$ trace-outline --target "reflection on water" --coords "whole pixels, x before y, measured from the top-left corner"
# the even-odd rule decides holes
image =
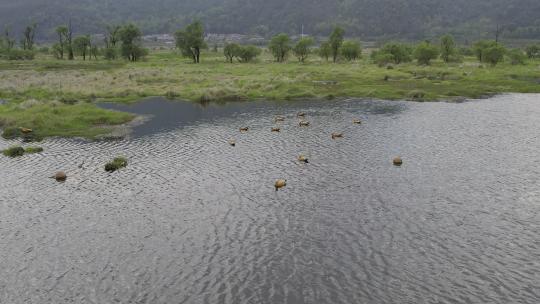
[[[153,118],[142,125],[134,127],[132,136],[137,137],[144,136],[202,123],[211,123],[216,120],[225,118],[238,119],[237,123],[243,123],[246,117],[262,117],[266,123],[272,122],[273,115],[278,115],[296,108],[298,109],[311,108],[312,112],[308,114],[314,117],[321,115],[326,115],[326,112],[321,113],[319,108],[328,108],[328,106],[335,106],[336,102],[330,103],[326,101],[290,101],[286,102],[266,101],[242,102],[212,103],[204,103],[169,101],[163,98],[153,97],[134,104],[100,103],[102,108],[129,112]],[[405,108],[403,104],[398,104],[394,102],[381,102],[361,101],[357,100],[353,102],[339,102],[340,107],[335,110],[338,111],[345,106],[352,112],[356,112],[364,114],[397,114]],[[291,112],[289,116],[294,117],[295,113]]]
[[[536,95],[507,95],[485,100],[458,104],[355,101],[279,103],[263,102],[200,106],[192,104],[149,101],[129,107],[133,112],[154,115],[154,119],[134,131],[134,136],[127,140],[84,143],[75,140],[51,139],[43,143],[46,152],[14,159],[0,157],[0,303],[445,303],[537,303],[540,296],[540,136],[540,97]],[[104,162],[121,153],[130,159],[129,167],[112,174],[103,171]],[[60,168],[70,175],[62,185],[46,177]],[[300,128],[296,112],[305,111],[312,126]],[[284,115],[280,133],[270,132],[276,114]],[[276,192],[273,188],[276,178],[287,178],[288,187]],[[398,168],[390,162],[395,155],[402,155],[405,164]],[[301,153],[310,157],[310,164],[298,164],[295,159]],[[331,132],[344,132],[344,138],[331,140]],[[238,133],[239,126],[250,126],[250,132]],[[0,150],[14,143],[0,140]],[[235,138],[237,147],[228,146],[228,139]],[[362,119],[363,125],[352,125],[354,118]]]

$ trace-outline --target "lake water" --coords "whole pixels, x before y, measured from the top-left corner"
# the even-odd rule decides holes
[[[540,303],[540,95],[515,94],[456,104],[372,101],[258,102],[203,106],[191,103],[148,100],[133,106],[104,105],[143,114],[153,114],[153,119],[135,129],[130,139],[94,142],[53,138],[42,142],[45,152],[13,159],[0,156],[0,303],[295,303],[331,304],[344,303]],[[129,167],[114,173],[105,173],[103,165],[118,154],[128,156]],[[270,132],[275,114],[286,116],[279,133]],[[59,184],[48,177],[58,170],[67,171],[68,181]],[[310,127],[299,127],[296,112],[306,112]],[[277,178],[287,179],[287,186],[275,192],[274,183]],[[309,165],[296,162],[299,153],[310,157]],[[403,157],[403,167],[392,166],[394,156]],[[332,140],[331,132],[343,132],[344,138]],[[0,140],[0,150],[17,142]],[[239,133],[241,126],[250,126],[249,132]],[[355,118],[363,120],[361,125],[351,124]],[[235,138],[236,148],[226,142]]]

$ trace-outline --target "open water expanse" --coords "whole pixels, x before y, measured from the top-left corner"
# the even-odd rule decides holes
[[[48,139],[40,144],[46,151],[13,159],[0,155],[0,304],[37,303],[142,303],[163,304],[186,303],[267,304],[446,303],[540,303],[540,95],[512,94],[460,103],[423,103],[358,100],[232,103],[219,106],[151,99],[132,105],[105,104],[101,106],[154,116],[124,140],[89,142],[71,139]],[[119,154],[128,157],[129,167],[113,173],[104,172],[104,164]],[[47,178],[59,170],[67,171],[68,179],[63,184]],[[298,127],[297,112],[305,112],[310,127]],[[276,192],[274,182],[282,177],[288,185]],[[405,164],[398,168],[391,163],[394,157],[401,156]],[[19,142],[0,139],[0,150]],[[310,158],[308,165],[297,161],[300,153]],[[343,132],[343,138],[331,139],[331,132]],[[274,123],[275,115],[284,115],[286,121]],[[270,132],[274,125],[281,126],[281,132]],[[236,139],[236,147],[229,146],[228,139]],[[242,126],[249,126],[249,132],[239,133]],[[362,119],[361,125],[352,124],[352,119]]]

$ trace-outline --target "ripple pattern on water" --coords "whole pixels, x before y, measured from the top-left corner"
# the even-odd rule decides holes
[[[516,94],[459,104],[358,101],[236,104],[222,108],[198,109],[194,121],[169,124],[158,133],[146,131],[123,141],[84,142],[55,138],[42,142],[45,152],[13,159],[0,156],[0,303],[376,303],[539,303],[540,292],[540,96]],[[119,154],[129,158],[129,167],[111,174],[102,170],[105,163]],[[66,183],[57,183],[49,177],[60,169],[69,174]],[[299,127],[296,112],[305,111],[311,126]],[[274,188],[275,179],[286,178],[288,186],[276,192]],[[400,154],[404,159],[403,167],[393,167],[391,159]],[[309,157],[309,165],[295,161],[300,153]],[[331,132],[344,132],[344,138],[332,140]],[[273,122],[275,114],[286,116],[285,122]],[[0,140],[0,150],[16,142]],[[280,125],[281,133],[270,132],[271,126]],[[240,126],[250,126],[249,132],[239,133]],[[362,125],[351,124],[356,117],[362,120]],[[174,107],[165,109],[170,120]],[[226,142],[234,137],[236,148]],[[181,105],[186,112],[191,105]]]

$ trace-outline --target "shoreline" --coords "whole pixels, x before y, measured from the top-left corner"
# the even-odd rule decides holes
[[[141,125],[153,119],[153,115],[149,114],[138,114],[127,111],[121,111],[114,109],[101,108],[98,101],[91,104],[102,110],[131,115],[132,119],[121,124],[111,125],[106,124],[94,127],[107,131],[91,137],[83,136],[65,136],[53,135],[41,137],[38,141],[48,138],[69,138],[84,141],[98,141],[119,140],[128,139],[134,128]],[[518,94],[534,95],[539,93],[504,92],[495,94],[485,95],[479,98],[456,97],[451,100],[447,100],[443,99],[426,101],[399,99],[394,100],[362,97],[337,97],[331,100],[323,98],[300,98],[285,100],[282,102],[297,102],[301,101],[326,102],[339,102],[351,100],[382,102],[383,101],[421,103],[428,102],[430,103],[437,102],[456,103],[454,104],[462,103],[485,100],[499,96]],[[172,103],[181,102],[196,104],[201,104],[197,101],[177,99],[171,99],[161,96],[149,96],[144,98],[128,102],[128,104],[134,104],[155,98],[167,100]],[[230,103],[270,102],[280,102],[280,101],[261,98],[252,100],[222,101],[209,102],[209,104],[217,104],[225,106]],[[15,137],[13,138],[4,138],[4,140],[19,140],[23,137]],[[0,134],[5,129],[0,127]],[[109,101],[107,103],[117,103]]]
[[[23,127],[35,130],[38,137],[81,137],[89,139],[99,138],[115,132],[110,130],[130,122],[136,117],[129,113],[100,109],[97,102],[132,103],[149,98],[156,97],[205,104],[267,100],[272,101],[366,99],[381,100],[405,100],[419,102],[462,102],[469,99],[487,98],[508,92],[523,93],[540,93],[540,60],[529,60],[526,65],[512,65],[506,62],[494,67],[480,65],[470,56],[460,63],[445,63],[439,60],[428,66],[422,66],[412,63],[380,67],[372,63],[367,57],[351,62],[330,63],[318,59],[313,56],[305,63],[291,61],[284,63],[271,62],[270,54],[265,53],[254,63],[225,63],[221,54],[205,52],[201,64],[193,64],[171,52],[156,51],[151,53],[145,61],[130,63],[122,61],[64,61],[45,56],[39,57],[22,65],[18,62],[1,61],[0,66],[13,68],[0,70],[0,100],[8,101],[0,104],[0,125],[2,129]]]

